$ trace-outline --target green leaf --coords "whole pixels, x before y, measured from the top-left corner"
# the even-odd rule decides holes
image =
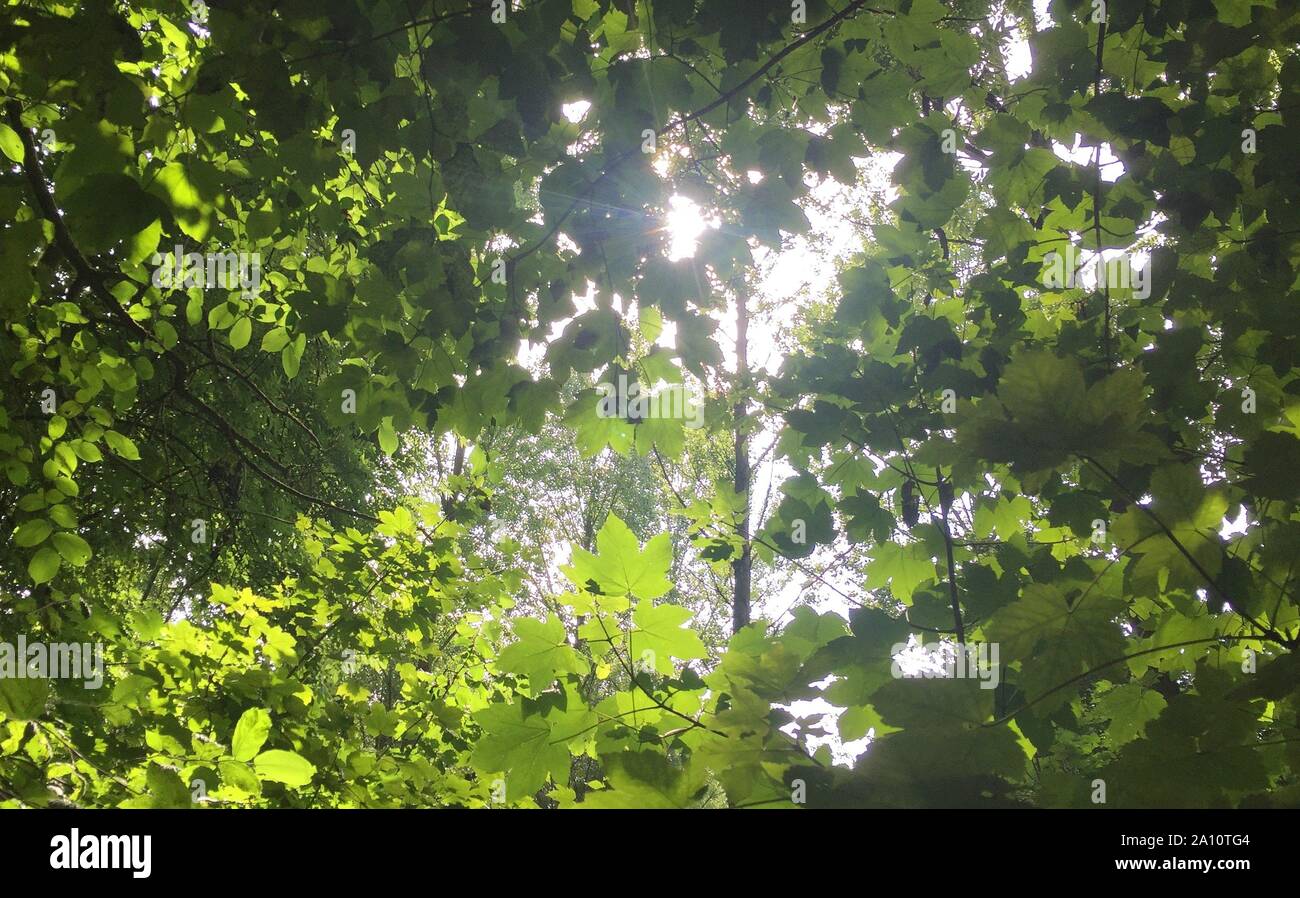
[[[707,657],[707,650],[699,636],[695,631],[684,626],[693,615],[689,609],[677,605],[663,604],[655,606],[650,599],[642,599],[633,612],[634,627],[629,636],[629,652],[634,662],[652,661],[656,670],[665,675],[673,674],[672,658],[689,660]]]
[[[38,545],[46,539],[53,529],[48,520],[41,518],[37,518],[26,521],[15,530],[13,538],[17,546],[28,547]]]
[[[294,340],[283,347],[281,351],[281,361],[283,370],[286,376],[291,380],[297,376],[306,344],[306,334],[299,334]]]
[[[1253,440],[1245,451],[1243,462],[1246,472],[1251,475],[1250,488],[1260,496],[1286,501],[1300,495],[1300,439],[1289,433],[1266,431]]]
[[[540,790],[550,776],[558,783],[567,782],[570,760],[565,735],[569,733],[569,738],[579,730],[570,720],[562,730],[555,726],[556,721],[538,713],[527,713],[521,701],[512,704],[496,703],[477,713],[474,719],[485,732],[474,748],[471,761],[476,768],[487,774],[503,774],[507,800],[512,802]],[[595,715],[582,708],[578,716],[594,721]]]
[[[385,417],[380,422],[377,434],[378,442],[381,449],[386,455],[391,456],[396,452],[399,444],[397,435],[394,429],[391,417]]]
[[[885,722],[908,728],[932,726],[957,726],[974,727],[983,724],[991,717],[994,707],[993,690],[981,688],[984,684],[974,678],[899,678],[892,679],[877,690],[872,699],[872,704]]]
[[[571,647],[562,621],[552,613],[544,622],[524,617],[514,622],[514,631],[518,641],[506,647],[498,656],[497,665],[502,671],[528,677],[532,694],[536,695],[551,685],[558,676],[570,673],[585,674],[589,669],[587,662]]]
[[[1226,24],[1234,26],[1248,26],[1251,20],[1252,8],[1256,6],[1262,6],[1272,9],[1275,5],[1275,0],[1214,0],[1214,4],[1218,18]]]
[[[261,341],[260,347],[262,351],[271,352],[277,352],[284,348],[289,342],[289,333],[286,327],[275,327],[265,333]]]
[[[1124,602],[1100,594],[1095,590],[1069,604],[1056,586],[1033,582],[1023,590],[1021,598],[997,611],[984,628],[988,641],[1000,645],[1000,664],[1022,663],[1021,684],[1031,700],[1049,697],[1048,710],[1068,700],[1069,692],[1058,688],[1089,669],[1116,660],[1124,655],[1124,635],[1116,619],[1124,609]]]
[[[251,239],[258,240],[272,236],[280,225],[280,216],[273,210],[253,210],[248,213],[246,221],[247,233]]]
[[[22,164],[24,160],[24,148],[20,136],[10,126],[0,123],[0,151],[14,163]]]
[[[28,564],[28,571],[34,583],[39,584],[47,582],[52,579],[58,571],[62,561],[60,554],[53,548],[47,546],[40,548]]]
[[[231,348],[237,351],[242,349],[248,344],[251,337],[252,329],[252,323],[250,318],[246,317],[241,317],[231,328],[228,335],[228,338]]]
[[[63,504],[53,506],[49,510],[49,514],[52,521],[62,527],[72,529],[77,526],[77,518],[75,513],[71,508]],[[87,458],[86,460],[99,460]]]
[[[205,241],[210,228],[212,216],[212,205],[206,202],[190,178],[185,166],[178,162],[170,162],[159,171],[150,190],[169,203],[177,222],[184,233],[197,242]]]
[[[261,795],[261,783],[253,769],[246,763],[235,761],[224,760],[219,762],[218,767],[223,786],[251,796]]]
[[[893,595],[902,602],[909,603],[916,588],[922,583],[935,579],[936,573],[934,563],[925,544],[920,542],[907,544],[883,543],[872,550],[872,559],[866,568],[869,583],[883,585],[887,582]]]
[[[17,677],[5,676],[0,678],[0,713],[12,720],[35,720],[43,715],[50,689],[50,681],[42,677]]]
[[[1154,500],[1148,509],[1131,508],[1113,525],[1112,532],[1119,544],[1133,547],[1132,552],[1140,557],[1129,573],[1132,584],[1145,590],[1158,590],[1171,583],[1195,589],[1204,585],[1203,571],[1213,577],[1219,574],[1224,558],[1219,532],[1229,505],[1227,495],[1220,489],[1209,488],[1203,483],[1198,465],[1163,465],[1151,476],[1151,490]],[[1148,512],[1153,513],[1173,534],[1172,540]],[[1193,565],[1184,551],[1197,561]]]
[[[169,350],[175,347],[179,340],[179,336],[175,328],[170,322],[164,320],[160,320],[154,323],[154,334],[164,349]]]
[[[1099,717],[1110,720],[1108,735],[1110,741],[1117,746],[1131,741],[1141,736],[1147,723],[1158,717],[1168,704],[1159,692],[1136,683],[1124,683],[1102,694],[1096,704],[1096,712]]]
[[[589,793],[577,807],[593,809],[618,808],[669,809],[690,807],[706,785],[706,772],[701,764],[686,764],[685,769],[672,765],[664,755],[651,750],[621,752],[604,756],[601,760],[611,788]]]
[[[74,533],[63,531],[54,533],[53,542],[59,553],[67,562],[76,566],[82,566],[88,562],[92,554],[91,546],[82,537]]]
[[[1034,472],[1060,465],[1073,457],[1087,455],[1112,468],[1124,460],[1145,463],[1168,456],[1163,444],[1141,429],[1152,411],[1145,399],[1145,387],[1140,369],[1132,368],[1118,371],[1087,387],[1079,362],[1036,349],[1017,354],[1003,371],[996,398],[985,398],[973,407],[958,408],[957,446],[984,460],[1008,462]]]
[[[160,211],[158,201],[143,191],[133,178],[127,175],[111,173],[95,173],[88,178],[63,203],[65,216],[69,227],[83,252],[92,253],[103,252],[151,227],[159,219]]]
[[[299,787],[309,785],[316,772],[316,767],[296,752],[282,750],[270,750],[257,755],[252,761],[258,777],[263,781],[279,782],[287,785]]]
[[[112,452],[118,456],[127,460],[136,461],[140,460],[139,450],[131,439],[113,430],[106,430],[105,435],[105,441]]]
[[[582,586],[591,578],[598,583],[602,592],[612,595],[633,595],[645,599],[657,598],[668,592],[673,586],[665,577],[672,560],[672,550],[668,534],[660,534],[650,540],[642,551],[634,533],[616,515],[610,514],[597,536],[597,555],[575,546],[573,564],[563,570],[576,585]]]
[[[191,794],[187,786],[176,771],[165,768],[158,764],[150,763],[146,773],[146,780],[151,799],[150,807],[159,808],[187,808],[191,806]]]
[[[249,708],[241,716],[236,725],[231,742],[231,753],[237,761],[245,762],[253,759],[267,740],[271,724],[270,712],[260,708]]]
[[[638,309],[638,326],[643,339],[650,343],[654,343],[663,331],[663,314],[657,307],[650,306]]]

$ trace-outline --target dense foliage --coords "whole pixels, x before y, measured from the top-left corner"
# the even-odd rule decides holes
[[[102,645],[104,684],[0,671],[0,806],[1200,806],[1291,805],[1300,801],[1300,376],[1300,8],[1287,0],[1054,0],[1036,13],[1029,0],[373,0],[9,2],[0,15],[0,517],[0,642]],[[862,187],[866,160],[898,153],[884,199],[849,210],[865,238],[822,295],[784,303],[785,362],[772,374],[746,360],[745,316],[761,299],[759,265],[811,230],[808,207],[823,186]],[[1000,679],[898,677],[897,646],[915,640],[998,647]],[[602,412],[600,386],[620,380],[703,395],[700,420]],[[684,196],[709,219],[693,255],[673,258],[665,216]],[[839,710],[831,736],[871,743],[846,763],[794,703],[816,698]],[[1100,250],[1120,277],[1052,278],[1055,264]],[[751,465],[781,472],[778,496],[752,495]],[[1009,73],[1010,48],[1028,44],[1030,71]],[[800,581],[790,613],[770,602]]]

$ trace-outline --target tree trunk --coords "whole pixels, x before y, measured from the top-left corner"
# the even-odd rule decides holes
[[[751,476],[748,439],[746,431],[747,415],[747,400],[745,395],[749,379],[747,348],[748,313],[747,304],[747,286],[741,282],[736,293],[737,312],[736,325],[736,368],[735,381],[736,401],[733,407],[734,435],[734,489],[744,497],[744,512],[738,530],[742,543],[742,555],[733,563],[734,585],[732,609],[733,634],[750,623],[752,556],[750,533],[749,493]]]

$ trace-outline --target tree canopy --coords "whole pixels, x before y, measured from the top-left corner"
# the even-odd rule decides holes
[[[0,22],[0,806],[247,807],[1243,807],[1300,803],[1300,180],[1300,7],[1288,0],[447,0],[10,2]],[[835,277],[787,297],[764,276],[778,259],[832,264]]]

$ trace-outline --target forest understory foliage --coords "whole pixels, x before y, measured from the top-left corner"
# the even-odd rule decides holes
[[[0,807],[1277,807],[1300,803],[1300,5],[1290,0],[302,0],[265,4],[228,0],[5,0],[0,23]],[[835,276],[796,295],[777,295],[765,273],[790,252],[833,263]],[[829,256],[830,237],[852,232],[851,252]],[[684,215],[696,240],[678,253]]]

